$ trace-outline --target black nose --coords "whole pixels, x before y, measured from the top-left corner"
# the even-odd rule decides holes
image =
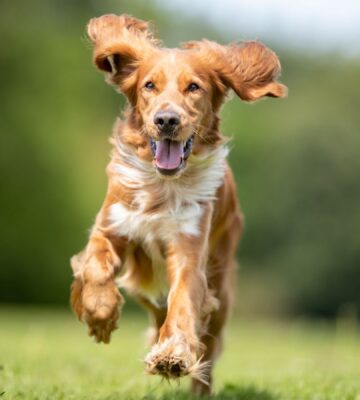
[[[180,116],[177,112],[171,111],[158,111],[154,116],[154,122],[155,124],[162,133],[172,133],[180,123]]]

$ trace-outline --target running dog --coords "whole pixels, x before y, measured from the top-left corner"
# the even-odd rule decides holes
[[[226,140],[219,131],[219,110],[231,89],[244,101],[255,101],[264,97],[286,97],[287,88],[276,80],[280,72],[280,64],[276,54],[257,41],[235,43],[225,46],[207,40],[184,43],[181,48],[171,49],[163,47],[154,37],[147,23],[127,15],[105,15],[90,20],[86,31],[93,45],[93,60],[98,69],[105,73],[106,81],[127,97],[128,105],[123,118],[116,121],[112,138],[113,152],[107,169],[108,189],[85,249],[70,260],[75,277],[70,294],[72,306],[79,319],[88,325],[90,335],[100,342],[109,343],[112,330],[116,329],[120,309],[124,301],[117,287],[125,289],[149,310],[153,320],[152,348],[144,360],[149,373],[175,379],[190,374],[194,393],[202,394],[211,392],[211,369],[221,349],[223,331],[232,301],[235,251],[242,231],[243,219],[237,200],[233,176],[226,160],[227,153]]]

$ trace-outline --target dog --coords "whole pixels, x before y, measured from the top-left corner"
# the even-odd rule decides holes
[[[123,118],[116,121],[111,141],[113,148],[111,160],[107,168],[108,188],[104,202],[93,226],[86,248],[70,260],[75,278],[71,290],[71,304],[79,319],[87,324],[90,334],[99,342],[109,343],[112,331],[116,329],[120,308],[125,302],[117,287],[123,288],[149,310],[153,322],[151,350],[144,360],[148,373],[174,379],[190,374],[193,393],[206,394],[211,392],[212,368],[221,350],[224,326],[232,303],[236,250],[243,228],[243,217],[237,200],[234,179],[226,160],[227,153],[226,140],[219,131],[219,111],[231,89],[243,101],[255,101],[264,97],[285,97],[288,89],[277,81],[281,68],[277,55],[258,41],[221,45],[207,40],[188,42],[175,49],[164,48],[152,33],[148,23],[127,15],[111,15],[91,19],[87,27],[88,36],[93,45],[93,62],[106,75],[106,81],[127,97],[128,105]]]

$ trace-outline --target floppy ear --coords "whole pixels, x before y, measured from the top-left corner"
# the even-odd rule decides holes
[[[223,69],[223,78],[228,85],[234,90],[241,99],[249,101],[253,101],[265,96],[274,97],[285,97],[287,94],[287,88],[275,80],[280,76],[281,67],[280,62],[275,53],[259,42],[252,41],[232,45],[227,48],[226,53],[227,60]]]
[[[149,52],[154,50],[158,42],[154,39],[147,23],[127,15],[120,15],[108,14],[90,20],[87,27],[87,33],[94,46],[93,55],[93,61],[98,68],[106,73],[106,79],[108,83],[116,85],[122,92],[128,96],[131,102],[133,94],[132,91],[135,87],[137,78],[136,73],[140,61],[149,54]]]
[[[286,97],[287,93],[287,87],[277,81],[281,68],[280,62],[276,54],[260,42],[254,41],[238,43],[227,46],[223,46],[213,42],[205,41],[200,42],[190,42],[185,45],[186,48],[198,49],[201,52],[205,52],[205,57],[216,72],[220,80],[225,87],[233,89],[238,96],[243,100],[248,101],[255,101],[265,96],[274,97]]]

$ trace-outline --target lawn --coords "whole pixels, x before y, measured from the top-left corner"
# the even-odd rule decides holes
[[[144,333],[147,323],[143,316],[126,311],[110,345],[98,345],[85,335],[85,330],[68,311],[6,308],[0,309],[0,400],[103,400],[146,399],[151,400],[192,399],[187,390],[189,382],[186,378],[180,383],[174,382],[170,384],[156,377],[144,375],[142,359],[146,352]],[[344,324],[332,325],[318,322],[310,324],[305,321],[275,322],[243,321],[232,321],[227,333],[226,348],[215,370],[216,385],[213,399],[266,400],[360,400],[360,335],[354,326]]]

